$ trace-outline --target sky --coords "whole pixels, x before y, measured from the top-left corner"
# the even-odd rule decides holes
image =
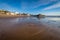
[[[28,13],[31,14],[38,14],[51,15],[60,15],[60,0],[0,0],[0,10],[7,10],[13,12]]]

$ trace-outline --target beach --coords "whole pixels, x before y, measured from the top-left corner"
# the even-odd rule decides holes
[[[59,28],[51,27],[48,25],[43,24],[41,21],[39,21],[34,17],[35,18],[31,17],[19,17],[15,18],[17,17],[11,18],[7,17],[9,18],[3,18],[1,19],[0,17],[0,40],[60,40],[60,29]]]

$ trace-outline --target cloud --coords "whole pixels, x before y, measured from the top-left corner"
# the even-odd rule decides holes
[[[60,6],[60,2],[59,2],[55,4],[43,9],[44,10],[48,10],[56,8],[59,8]]]
[[[40,6],[49,4],[53,2],[57,2],[59,0],[36,0],[38,1],[32,2],[33,6],[32,4],[33,7],[31,8],[38,8]]]
[[[55,15],[60,16],[60,12],[44,12],[41,14],[48,15]]]
[[[28,5],[27,4],[29,3],[22,1],[21,2],[21,9],[24,10],[26,9]]]
[[[21,1],[21,7],[23,10],[29,8],[27,9],[32,9],[40,7],[38,6],[46,5],[52,2],[51,0],[29,0],[31,1],[28,0],[26,1]]]
[[[13,12],[14,11],[18,11],[18,9],[13,7],[8,4],[4,3],[0,3],[0,9],[11,11]]]

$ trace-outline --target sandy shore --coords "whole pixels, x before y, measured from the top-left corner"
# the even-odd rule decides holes
[[[0,18],[12,18],[21,17],[23,16],[15,15],[0,15]]]
[[[47,25],[43,25],[41,22],[40,23],[37,23],[33,21],[32,23],[32,20],[27,22],[27,23],[26,20],[21,22],[20,22],[21,21],[21,19],[17,22],[16,21],[13,21],[13,20],[16,20],[16,19],[0,19],[0,40],[60,40],[60,32],[53,28],[48,27]],[[11,20],[12,20],[12,21]]]

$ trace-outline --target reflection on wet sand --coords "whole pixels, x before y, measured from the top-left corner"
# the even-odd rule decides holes
[[[12,18],[6,19],[0,19],[0,40],[60,40],[60,29],[56,28],[49,27],[46,25],[42,24],[42,22],[40,20],[39,22],[37,18],[27,17],[23,17],[21,18],[16,18],[10,19]]]

